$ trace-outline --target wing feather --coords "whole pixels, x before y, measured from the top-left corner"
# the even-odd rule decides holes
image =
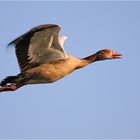
[[[60,37],[59,36],[59,32],[61,28],[57,25],[49,24],[45,24],[47,25],[41,25],[33,28],[29,31],[16,39],[8,44],[11,45],[15,45],[15,49],[18,62],[21,71],[25,71],[30,68],[32,68],[44,63],[48,63],[52,61],[56,61],[62,59],[66,59],[67,57],[67,55],[62,47],[59,42]]]

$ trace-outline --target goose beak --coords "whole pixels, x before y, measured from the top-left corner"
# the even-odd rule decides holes
[[[117,59],[122,58],[122,54],[121,54],[117,52],[113,51],[112,53],[112,57],[113,59]]]

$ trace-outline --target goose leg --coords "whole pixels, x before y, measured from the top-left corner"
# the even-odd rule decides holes
[[[6,85],[0,88],[0,92],[9,91],[14,91],[24,85],[14,84],[10,84],[12,85]]]

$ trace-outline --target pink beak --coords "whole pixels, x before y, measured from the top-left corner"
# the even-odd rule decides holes
[[[117,52],[113,51],[112,56],[114,59],[121,58],[122,58],[122,54],[121,54]]]

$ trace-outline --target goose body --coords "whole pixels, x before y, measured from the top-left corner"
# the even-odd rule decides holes
[[[61,29],[59,25],[49,24],[45,24],[47,25],[41,25],[33,28],[29,31],[11,42],[7,45],[14,45],[17,58],[20,69],[21,72],[18,75],[14,76],[9,76],[2,80],[0,84],[0,92],[5,91],[13,91],[24,85],[31,84],[51,83],[56,81],[64,77],[69,74],[75,70],[83,67],[87,65],[96,61],[102,60],[111,59],[121,58],[122,55],[118,53],[108,49],[105,49],[98,52],[87,57],[79,59],[66,53],[64,49],[64,43],[67,38],[66,36],[60,36],[60,29]]]
[[[34,74],[33,75],[34,78],[31,78],[28,82],[27,80],[27,84],[45,83],[51,83],[56,81],[62,78],[71,73],[76,69],[77,69],[77,66],[80,65],[80,60],[77,59],[77,58],[70,56],[65,60],[59,60],[56,62],[52,62],[45,64],[43,64],[37,67],[27,70],[26,73],[28,73],[30,75]]]

